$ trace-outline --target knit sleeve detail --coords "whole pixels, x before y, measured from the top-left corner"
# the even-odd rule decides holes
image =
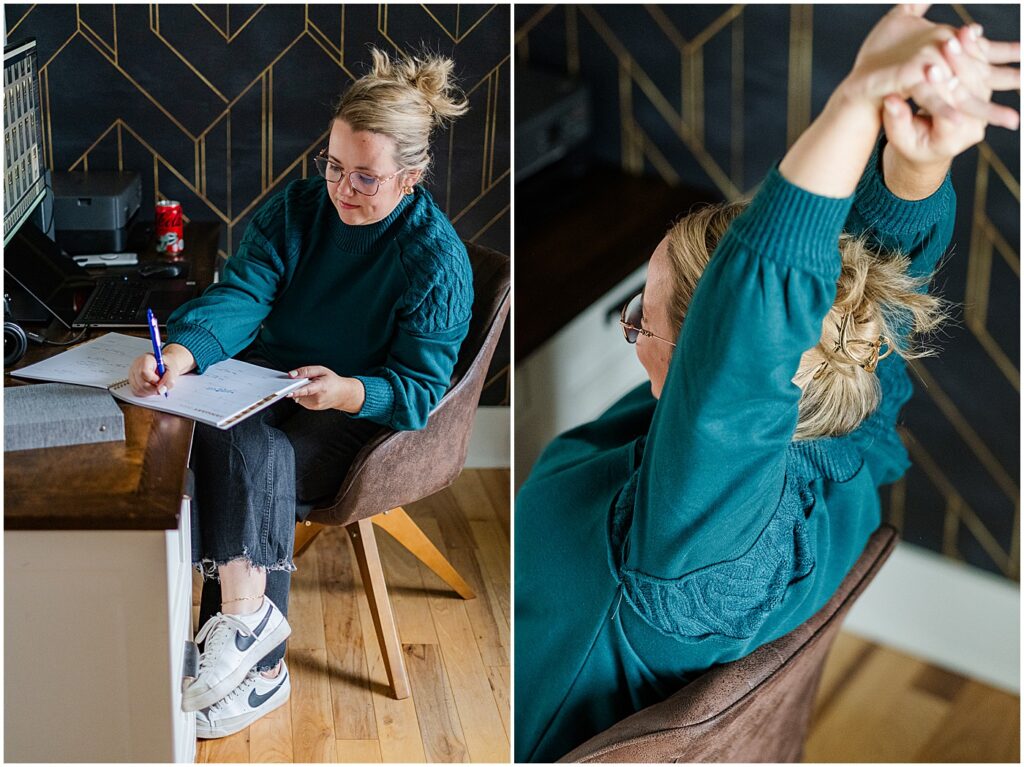
[[[472,310],[473,292],[472,273],[465,246],[453,233],[440,233],[425,242],[419,242],[403,250],[402,258],[410,284],[403,303],[403,320],[411,333],[426,335],[451,330],[468,322]]]
[[[221,281],[212,285],[200,296],[184,304],[173,312],[167,322],[169,343],[179,343],[189,348],[196,360],[198,373],[203,373],[210,365],[233,356],[253,342],[258,332],[260,324],[270,311],[280,283],[282,269],[273,247],[250,225],[236,254],[227,261]]]
[[[198,324],[186,322],[176,324],[173,334],[168,338],[167,343],[175,343],[188,349],[193,356],[196,364],[196,370],[200,375],[211,365],[228,358],[227,354],[216,337],[206,328]]]
[[[882,160],[885,144],[884,135],[878,143],[856,191],[854,202],[844,228],[850,234],[867,237],[874,248],[884,253],[901,255],[910,259],[909,275],[920,278],[931,278],[950,243],[955,222],[956,198],[949,173],[937,190],[926,199],[915,201],[905,200],[894,195],[885,184]],[[922,292],[929,288],[926,284],[921,287]]]
[[[916,201],[905,200],[893,194],[885,184],[882,159],[886,143],[884,134],[879,140],[857,188],[854,202],[844,229],[851,234],[866,237],[873,247],[883,254],[904,256],[910,260],[908,274],[922,280],[920,292],[927,292],[931,278],[950,243],[955,222],[956,198],[948,172],[939,189],[927,198]],[[880,405],[852,435],[860,445],[877,485],[893,482],[903,475],[909,465],[907,453],[895,428],[900,410],[912,394],[913,388],[902,359],[895,355],[879,363],[876,373],[881,393]],[[903,336],[908,330],[906,314],[895,313],[890,319],[896,332]]]
[[[380,376],[354,376],[363,384],[365,396],[363,404],[356,417],[363,418],[384,424],[390,425],[394,422],[395,400],[395,393],[399,385],[396,374],[388,368],[380,369]]]
[[[249,222],[236,252],[227,262],[220,281],[208,287],[202,295],[184,304],[172,313],[167,322],[169,343],[179,343],[189,348],[196,360],[197,371],[201,374],[212,364],[234,356],[255,340],[263,320],[267,317],[288,279],[295,262],[288,260],[286,192],[282,192],[266,202]]]
[[[884,136],[878,142],[856,190],[853,207],[866,228],[870,228],[880,238],[887,236],[898,237],[927,230],[952,215],[955,209],[955,197],[949,172],[939,188],[928,197],[920,200],[906,200],[893,194],[885,184],[882,160],[885,144]]]
[[[731,228],[734,235],[753,251],[783,266],[805,270],[834,279],[838,279],[841,263],[833,243],[837,243],[853,198],[832,198],[814,194],[788,182],[775,166],[769,173],[746,211],[736,219]],[[822,243],[829,243],[830,247],[822,247]]]
[[[813,497],[800,491],[800,480],[788,474],[783,495],[767,524],[748,549],[732,559],[704,566],[675,579],[657,577],[613,561],[613,571],[629,604],[647,622],[663,634],[681,638],[698,639],[712,636],[743,639],[753,637],[784,600],[788,589],[811,574],[815,566],[813,547],[807,527],[805,508],[813,504]],[[613,512],[611,541],[613,556],[625,543],[627,521],[635,492],[635,480],[623,490]]]

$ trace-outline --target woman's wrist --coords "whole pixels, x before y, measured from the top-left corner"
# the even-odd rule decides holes
[[[342,411],[351,414],[357,414],[362,409],[365,399],[365,389],[362,382],[356,378],[347,378],[342,378],[342,382],[345,388],[345,393],[342,404],[337,408]]]
[[[935,193],[943,184],[952,162],[947,159],[929,163],[915,163],[902,156],[891,144],[886,144],[883,151],[882,163],[883,177],[886,187],[896,196],[904,200],[915,201],[925,199]]]
[[[875,77],[858,67],[854,67],[839,84],[833,94],[833,98],[838,100],[848,109],[856,109],[871,113],[878,116],[879,124],[881,123],[881,111],[884,94],[880,95],[876,92],[878,88]]]
[[[183,375],[193,370],[196,366],[194,357],[187,347],[181,345],[176,343],[168,343],[161,351],[165,365],[173,370],[179,375]]]
[[[876,107],[855,88],[843,81],[832,94],[821,113],[796,141],[779,165],[779,171],[785,179],[811,193],[838,198],[852,195],[873,149],[881,123],[880,109]]]

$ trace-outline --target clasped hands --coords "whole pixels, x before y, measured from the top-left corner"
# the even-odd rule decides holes
[[[952,158],[983,139],[988,124],[1016,130],[1021,118],[1015,109],[991,102],[992,92],[1020,89],[1020,70],[1006,65],[1020,61],[1020,43],[988,41],[977,23],[959,29],[931,22],[923,18],[929,5],[902,5],[889,11],[865,39],[844,85],[852,95],[881,105],[881,121],[889,143],[905,163],[921,168],[946,167]],[[919,108],[915,114],[907,100],[912,98]]]

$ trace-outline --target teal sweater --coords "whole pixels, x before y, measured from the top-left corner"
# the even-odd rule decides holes
[[[340,375],[358,378],[365,386],[365,401],[357,416],[398,429],[420,429],[447,388],[460,346],[468,331],[473,296],[472,277],[467,251],[447,219],[422,187],[403,199],[387,218],[371,225],[351,226],[341,221],[320,178],[292,182],[260,208],[248,226],[236,254],[228,260],[221,281],[170,315],[167,341],[184,345],[195,356],[198,373],[249,348],[283,371],[306,365],[323,365]]]
[[[902,201],[886,190],[875,153],[853,198],[831,199],[805,192],[772,170],[749,207],[724,235],[695,291],[660,400],[653,400],[648,383],[635,388],[596,420],[558,436],[546,449],[516,498],[515,641],[516,760],[550,762],[627,715],[666,698],[712,665],[740,658],[797,627],[824,606],[881,522],[877,486],[898,479],[910,463],[895,430],[897,414],[912,392],[903,361],[894,356],[881,361],[877,370],[884,395],[880,406],[852,435],[793,442],[800,389],[791,382],[803,352],[818,342],[823,319],[833,303],[840,264],[837,244],[840,231],[865,232],[879,245],[911,255],[914,273],[930,274],[951,237],[955,200],[948,177],[936,194],[921,202]]]

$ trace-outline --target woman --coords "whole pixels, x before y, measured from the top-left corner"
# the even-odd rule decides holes
[[[650,378],[596,420],[561,435],[545,450],[516,499],[516,759],[551,762],[614,722],[670,695],[710,666],[742,657],[803,623],[829,599],[880,522],[877,485],[898,479],[908,464],[894,427],[896,414],[911,392],[901,357],[913,354],[907,334],[933,327],[940,314],[937,301],[920,292],[951,234],[954,198],[947,174],[950,158],[982,138],[986,121],[1017,128],[1017,113],[989,103],[989,87],[1020,87],[1016,69],[988,67],[983,50],[996,62],[1019,61],[1019,46],[1003,46],[926,22],[921,7],[887,13],[863,43],[854,67],[819,116],[768,175],[749,207],[732,205],[701,211],[676,224],[651,257],[645,291],[624,309],[622,324]],[[911,96],[931,113],[912,116],[905,99]],[[882,125],[889,141],[872,154]]]
[[[258,210],[219,282],[171,315],[163,355],[167,371],[160,377],[151,353],[134,360],[128,377],[135,394],[152,395],[172,389],[177,377],[237,355],[312,380],[284,400],[226,431],[197,424],[191,465],[195,474],[193,560],[205,577],[197,643],[204,643],[197,678],[184,692],[183,708],[196,711],[199,737],[220,737],[236,732],[287,701],[290,689],[283,642],[290,632],[286,618],[295,524],[318,501],[333,498],[360,446],[382,425],[394,429],[420,429],[445,391],[468,326],[472,302],[472,277],[466,250],[446,217],[419,183],[429,167],[429,138],[433,126],[465,113],[468,104],[451,83],[452,60],[431,56],[393,60],[372,49],[372,71],[352,84],[335,107],[328,144],[314,160],[321,177],[293,182]]]

